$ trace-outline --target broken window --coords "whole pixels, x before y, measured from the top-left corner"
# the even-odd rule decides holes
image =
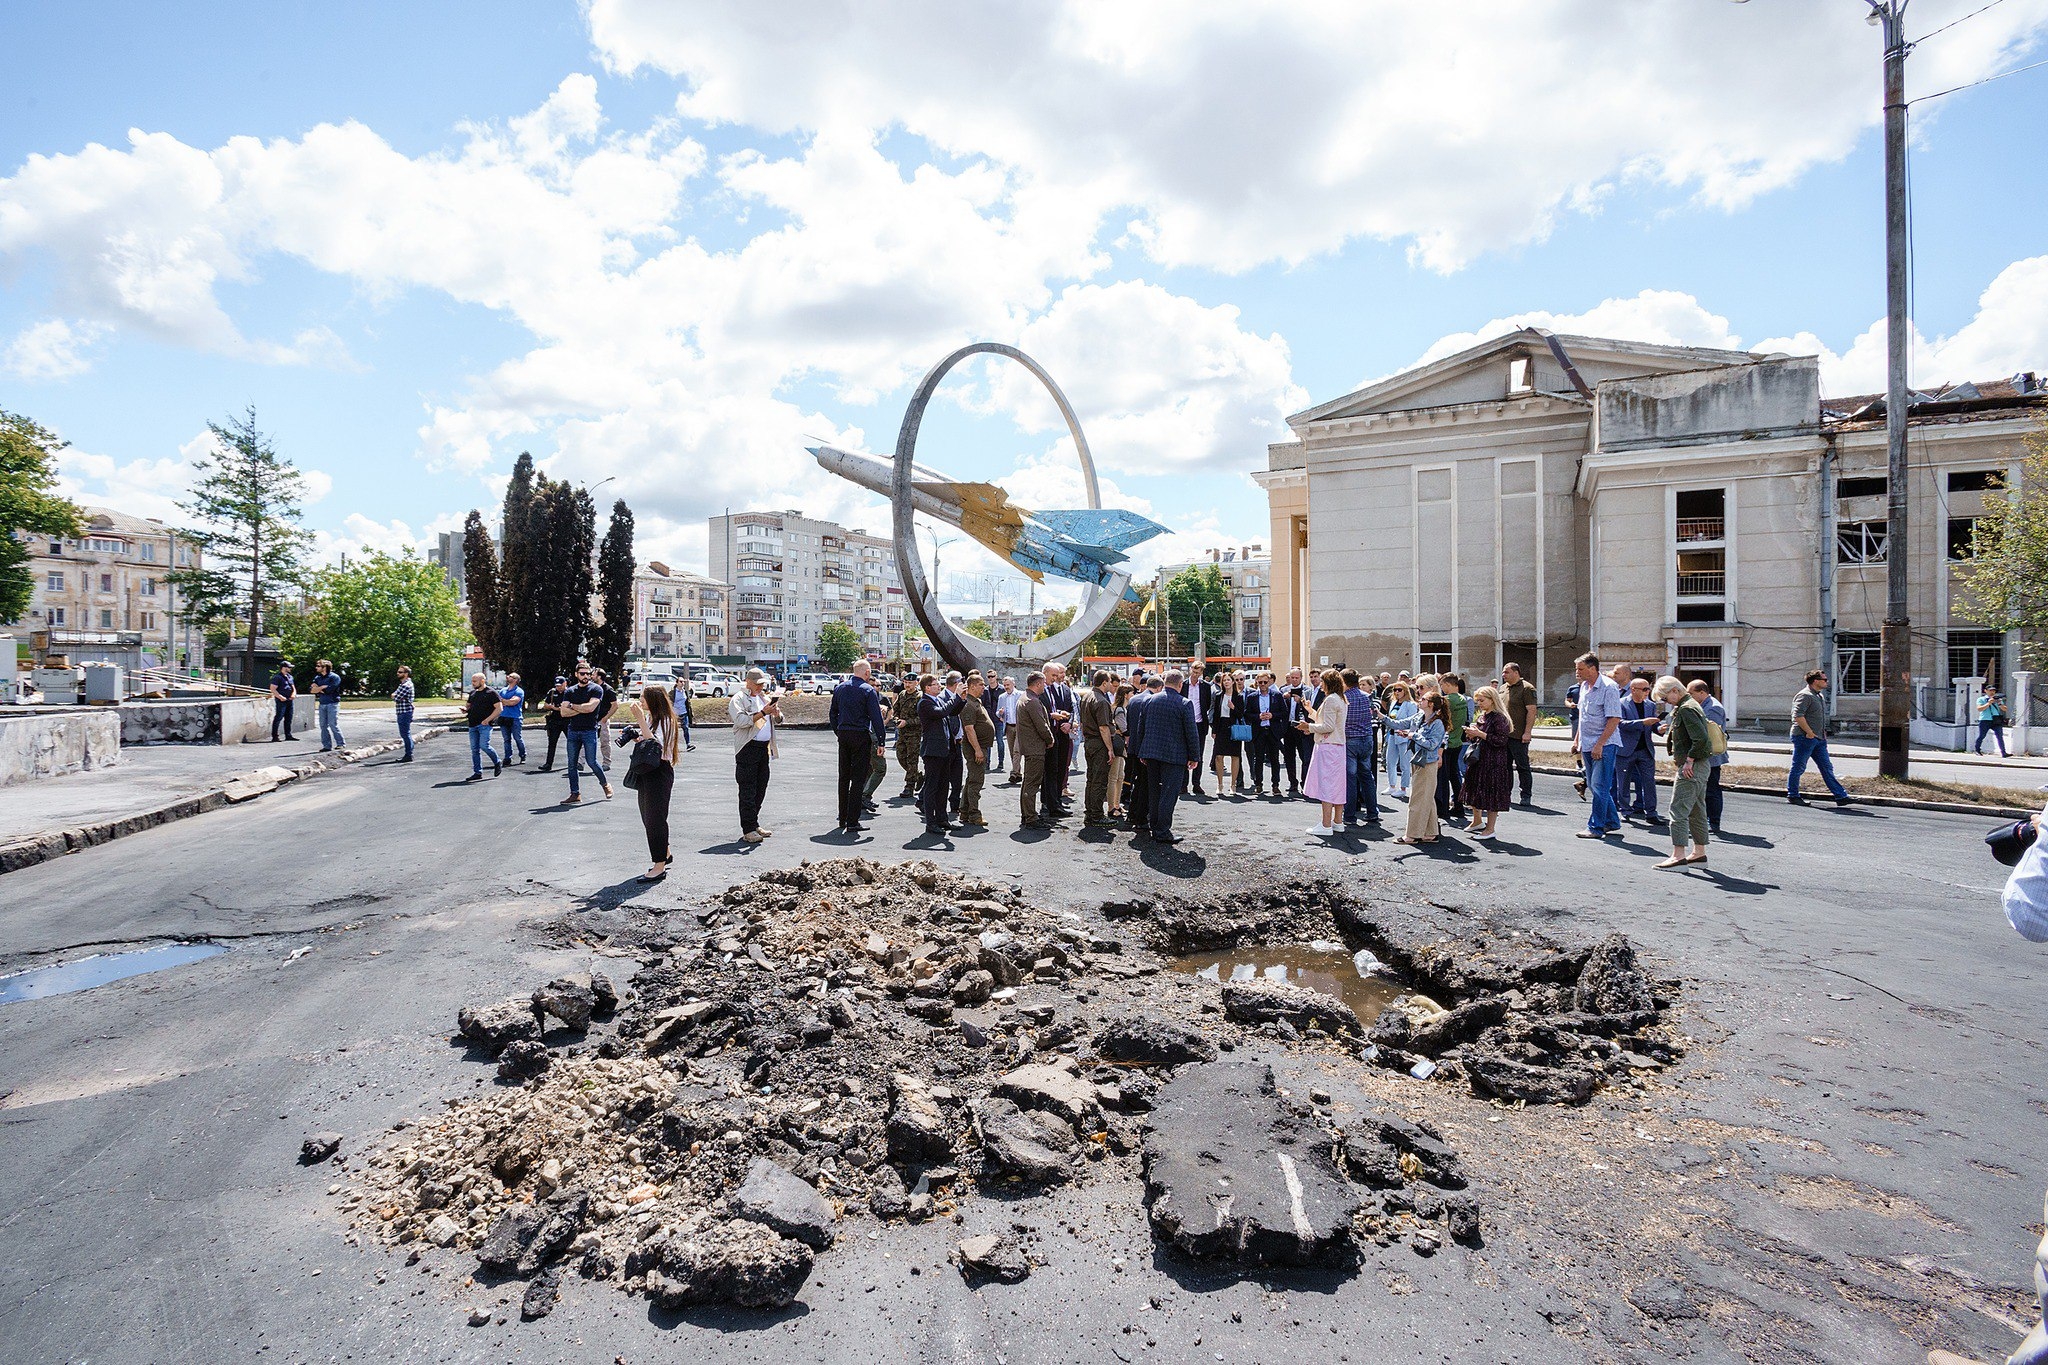
[[[1880,636],[1875,632],[1842,632],[1837,635],[1835,681],[1837,692],[1844,696],[1860,696],[1877,695],[1881,686]]]
[[[1845,478],[1839,480],[1837,487],[1837,498],[1843,500],[1866,497],[1880,497],[1888,495],[1888,476]]]
[[[1837,563],[1844,565],[1880,565],[1885,563],[1888,529],[1887,523],[1882,521],[1844,523],[1838,529]]]

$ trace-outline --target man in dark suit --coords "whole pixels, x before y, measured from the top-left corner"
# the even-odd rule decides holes
[[[886,740],[886,723],[878,692],[869,684],[870,664],[864,659],[857,662],[849,679],[834,689],[828,709],[828,722],[837,737],[839,752],[838,785],[839,832],[858,833],[863,829],[860,823],[871,759],[879,757]]]
[[[964,721],[958,712],[949,722],[950,755],[947,800],[949,814],[956,822],[962,806],[965,772]],[[965,679],[957,670],[947,674],[945,690],[947,695],[960,703],[961,710],[965,707]]]
[[[1664,824],[1657,810],[1657,787],[1655,779],[1656,736],[1663,728],[1656,701],[1651,697],[1651,683],[1643,677],[1633,677],[1621,704],[1621,720],[1617,735],[1619,753],[1616,784],[1617,807],[1627,803],[1625,814],[1641,817],[1654,826]]]
[[[1054,747],[1048,755],[1041,793],[1044,812],[1047,818],[1070,815],[1071,811],[1066,791],[1074,747],[1074,694],[1066,684],[1064,665],[1050,662],[1045,668],[1046,684],[1042,699],[1047,708],[1054,733]]]
[[[1286,674],[1286,685],[1279,690],[1289,701],[1285,727],[1279,734],[1282,755],[1285,761],[1291,796],[1298,796],[1312,756],[1313,736],[1297,728],[1298,722],[1314,722],[1323,695],[1318,685],[1304,683],[1302,670],[1295,666]],[[1278,775],[1274,776],[1276,795]]]
[[[1128,709],[1131,753],[1144,763],[1148,776],[1151,806],[1149,825],[1153,841],[1173,845],[1181,840],[1172,832],[1173,815],[1187,774],[1198,766],[1199,740],[1193,709],[1181,692],[1185,678],[1178,670],[1169,670],[1162,681],[1164,690],[1148,691],[1141,707],[1135,700]]]
[[[923,781],[918,804],[927,833],[943,835],[951,831],[947,811],[952,749],[956,742],[951,722],[961,708],[960,698],[943,692],[938,674],[924,675],[918,713]]]
[[[1187,694],[1196,716],[1198,740],[1197,765],[1194,770],[1191,784],[1193,795],[1207,796],[1202,784],[1203,756],[1208,753],[1212,726],[1211,717],[1216,685],[1206,679],[1206,665],[1200,661],[1191,665]]]
[[[1272,672],[1266,671],[1259,674],[1257,686],[1247,695],[1246,718],[1252,728],[1251,765],[1256,795],[1264,796],[1268,769],[1271,773],[1274,794],[1278,796],[1280,788],[1280,754],[1283,737],[1291,725],[1288,719],[1289,702],[1275,687]]]

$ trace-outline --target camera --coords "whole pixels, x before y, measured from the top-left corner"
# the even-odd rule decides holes
[[[1999,864],[2009,867],[2015,866],[2039,837],[2039,829],[2031,818],[2000,826],[1984,836]]]

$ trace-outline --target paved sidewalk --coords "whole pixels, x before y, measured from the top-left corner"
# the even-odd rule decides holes
[[[2006,787],[2029,791],[2048,783],[2048,758],[1979,756],[1968,753],[1915,747],[1910,754],[1911,775],[1924,780]],[[1790,739],[1744,736],[1730,740],[1731,761],[1748,766],[1790,769]],[[1878,775],[1878,752],[1875,745],[1832,739],[1828,748],[1838,774],[1844,777],[1874,777]],[[1532,749],[1538,753],[1562,758],[1570,743],[1566,730],[1536,730]]]

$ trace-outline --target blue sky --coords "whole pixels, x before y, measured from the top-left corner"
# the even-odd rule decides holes
[[[813,436],[887,451],[911,383],[954,344],[1014,341],[1044,358],[1080,406],[1113,497],[1174,527],[1153,556],[1261,537],[1264,500],[1246,478],[1290,412],[1526,316],[1617,336],[1816,351],[1835,392],[1876,387],[1883,348],[1877,36],[1856,0],[1644,0],[1619,21],[1599,0],[1404,5],[1214,3],[814,9],[797,25],[751,4],[497,1],[487,5],[18,5],[0,13],[0,41],[18,55],[0,102],[0,406],[33,415],[71,440],[66,476],[80,497],[170,517],[207,422],[249,404],[311,479],[323,553],[415,543],[484,505],[522,447],[579,481],[609,477],[641,515],[644,552],[701,566],[704,514],[753,502],[882,524],[879,505],[814,470],[800,449]],[[2048,112],[2047,69],[1915,106],[1916,380],[1960,379],[2048,366],[2048,183],[2023,151]],[[1016,375],[972,367],[927,427],[927,460],[1049,506],[1077,497],[1048,404]],[[2048,0],[2006,0],[1915,50],[1918,94],[2036,60]],[[1907,28],[1925,34],[1976,3],[1914,0]]]

